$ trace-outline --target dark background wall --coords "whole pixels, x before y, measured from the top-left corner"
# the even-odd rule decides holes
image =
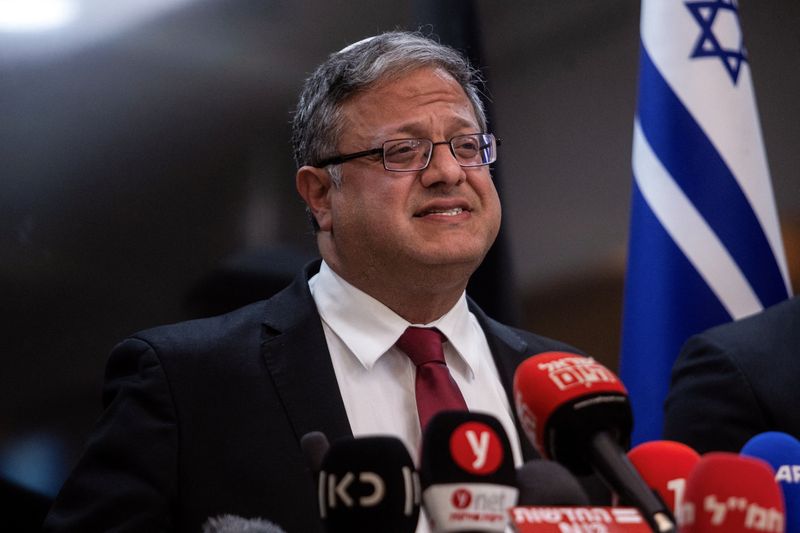
[[[117,1],[83,1],[72,24],[47,31],[12,31],[0,25],[0,417],[0,474],[22,478],[39,490],[53,493],[97,416],[104,363],[110,348],[125,335],[146,327],[211,312],[208,296],[236,294],[237,287],[221,286],[220,269],[260,267],[279,280],[316,251],[294,185],[289,143],[289,114],[302,79],[329,53],[377,31],[415,26],[425,2],[228,0]],[[631,176],[630,158],[638,57],[638,2],[630,0],[496,1],[475,1],[495,117],[493,129],[504,141],[501,151],[504,221],[515,286],[523,326],[572,342],[613,366],[616,362]],[[741,13],[775,191],[795,281],[800,247],[800,149],[800,4],[794,0],[741,1]],[[261,277],[258,292],[273,290]]]

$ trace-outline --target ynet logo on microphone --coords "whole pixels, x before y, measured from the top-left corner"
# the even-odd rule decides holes
[[[462,424],[452,432],[449,443],[451,457],[456,465],[466,474],[469,480],[461,483],[445,483],[432,485],[425,490],[424,499],[430,519],[438,529],[451,531],[455,527],[466,530],[474,528],[483,531],[504,531],[507,518],[507,510],[515,504],[518,492],[515,487],[496,483],[492,476],[502,465],[505,458],[501,439],[491,427],[482,423],[473,421]]]
[[[451,455],[459,467],[466,472],[477,475],[487,475],[495,472],[501,464],[503,459],[503,453],[502,444],[499,437],[492,428],[485,424],[478,422],[467,422],[458,427],[452,434],[449,442]]]
[[[468,490],[461,488],[454,490],[452,495],[451,502],[453,506],[458,509],[465,509],[469,507],[472,502],[472,493]]]

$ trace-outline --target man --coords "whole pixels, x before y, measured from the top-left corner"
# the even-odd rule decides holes
[[[314,222],[322,262],[309,265],[293,284],[272,298],[219,317],[159,328],[135,335],[118,346],[109,359],[104,396],[106,410],[73,474],[65,485],[46,523],[50,529],[69,531],[198,531],[208,517],[224,514],[265,517],[291,532],[317,531],[320,527],[311,477],[304,463],[298,440],[309,431],[323,431],[331,441],[342,436],[380,433],[399,436],[415,456],[422,435],[415,393],[415,366],[396,343],[411,325],[435,329],[445,336],[444,353],[450,378],[467,408],[494,413],[509,432],[518,462],[535,454],[527,443],[520,443],[510,396],[513,369],[530,354],[570,347],[496,323],[465,297],[465,286],[497,235],[502,211],[488,166],[496,157],[496,141],[487,130],[474,72],[460,54],[419,35],[393,31],[362,41],[332,55],[306,81],[293,123],[298,189]]]
[[[800,381],[800,297],[773,306],[759,314],[714,328],[688,339],[673,369],[671,389],[665,404],[665,438],[684,442],[702,453],[715,450],[738,452],[752,436],[767,431],[782,431],[800,438],[800,414],[798,388]]]

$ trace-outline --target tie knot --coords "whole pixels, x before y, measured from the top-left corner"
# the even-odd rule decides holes
[[[437,329],[431,328],[408,327],[395,344],[418,366],[433,362],[444,363],[444,356],[442,344],[445,339],[444,335]]]

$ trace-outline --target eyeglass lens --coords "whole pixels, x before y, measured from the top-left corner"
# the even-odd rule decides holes
[[[389,170],[411,171],[424,169],[429,163],[434,143],[428,139],[402,139],[385,142],[383,148],[384,165]],[[450,142],[451,151],[459,164],[466,167],[486,165],[496,161],[495,143],[492,134],[470,134],[453,137]]]

